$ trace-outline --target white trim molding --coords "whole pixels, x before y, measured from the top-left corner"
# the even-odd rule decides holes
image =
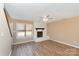
[[[61,41],[50,39],[50,40],[63,44],[74,47],[79,49],[79,46],[74,45],[66,43]]]
[[[11,50],[9,54],[10,57],[12,53],[12,47]]]
[[[17,42],[16,42],[11,45],[15,45],[19,44],[26,43],[34,41],[35,40],[27,40],[29,41]]]

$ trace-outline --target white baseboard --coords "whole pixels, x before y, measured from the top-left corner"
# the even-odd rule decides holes
[[[49,39],[39,39],[35,40],[35,42],[40,42],[48,40]]]
[[[70,46],[77,48],[79,48],[79,46],[74,45],[63,42],[56,40],[54,40],[50,39],[50,40],[63,44]]]
[[[18,42],[11,44],[14,45],[25,43],[30,42],[35,40],[27,40],[29,41]]]
[[[12,53],[12,52],[12,48],[9,54],[10,57]]]

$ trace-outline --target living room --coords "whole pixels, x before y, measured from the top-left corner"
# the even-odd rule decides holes
[[[19,56],[74,56],[72,55],[76,56],[79,55],[79,27],[78,29],[79,23],[79,4],[77,3],[28,3],[30,4],[26,3],[6,3],[3,5],[4,4],[0,4],[0,9],[1,7],[0,12],[1,12],[0,14],[1,16],[0,23],[1,21],[0,26],[1,24],[0,29],[0,36],[1,40],[4,40],[1,43],[0,51],[1,51],[0,55],[4,55]],[[5,45],[3,46],[2,46],[3,44]],[[5,40],[6,38],[6,42]],[[5,44],[3,43],[7,43]],[[5,48],[6,46],[6,50]]]

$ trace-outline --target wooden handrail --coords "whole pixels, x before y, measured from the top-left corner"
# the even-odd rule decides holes
[[[9,30],[11,37],[12,37],[11,29],[10,26],[9,21],[7,15],[5,8],[4,7],[4,11],[7,22]]]

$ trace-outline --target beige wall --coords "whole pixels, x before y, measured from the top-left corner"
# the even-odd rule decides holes
[[[48,26],[48,34],[50,37],[50,39],[62,42],[68,44],[78,47],[79,47],[79,17],[77,16],[78,17],[74,17],[66,19],[60,21],[48,23],[47,28]]]
[[[6,56],[7,54],[8,56],[11,50],[12,39],[10,35],[10,34],[7,23],[4,12],[3,7],[4,7],[3,4],[0,4],[0,57],[1,55],[4,56],[5,55]]]

